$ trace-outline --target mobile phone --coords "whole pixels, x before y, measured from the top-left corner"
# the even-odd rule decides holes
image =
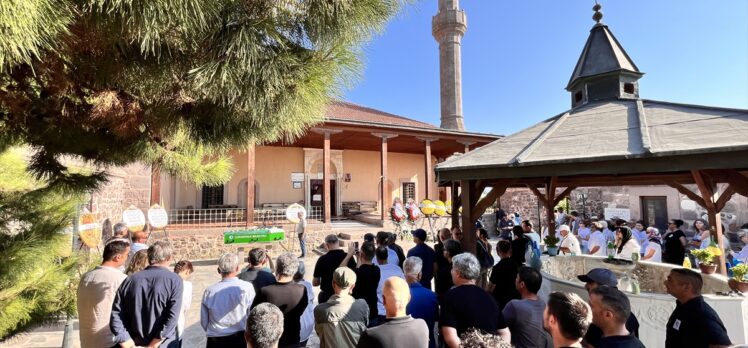
[[[354,249],[355,253],[358,253],[359,251],[359,243],[360,242],[356,241],[352,243],[354,243]]]

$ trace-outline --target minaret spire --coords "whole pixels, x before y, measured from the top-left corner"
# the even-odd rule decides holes
[[[432,18],[432,34],[439,44],[440,72],[441,128],[459,130],[464,130],[464,124],[462,106],[461,75],[461,40],[467,29],[467,23],[464,11],[459,9],[459,0],[439,0],[438,14]]]

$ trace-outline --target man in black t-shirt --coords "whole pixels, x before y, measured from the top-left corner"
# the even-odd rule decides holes
[[[476,257],[468,253],[463,253],[452,257],[453,268],[451,274],[455,287],[448,291],[443,298],[439,319],[440,329],[445,342],[451,348],[460,347],[460,336],[471,328],[475,328],[490,333],[497,333],[505,342],[511,342],[511,336],[500,309],[495,301],[487,292],[475,285],[477,280],[480,276],[480,265]]]
[[[580,281],[585,282],[585,287],[589,294],[596,288],[600,286],[606,286],[616,288],[618,282],[614,273],[608,269],[602,268],[594,268],[584,275],[576,276]],[[603,335],[603,330],[594,323],[591,323],[584,337],[584,341],[585,345],[596,347]],[[639,322],[633,312],[630,313],[625,323],[626,330],[633,336],[638,338]]]
[[[549,296],[544,314],[544,329],[553,337],[553,346],[558,348],[569,347],[582,347],[581,342],[592,320],[592,314],[589,305],[577,295],[574,293],[553,292]]]
[[[631,312],[630,303],[626,295],[614,287],[604,286],[600,286],[590,291],[590,305],[593,315],[593,323],[602,330],[602,336],[594,346],[597,348],[613,347],[618,348],[644,348],[644,345],[634,336],[629,333],[625,326],[627,320]]]
[[[668,320],[665,344],[666,348],[687,347],[699,348],[704,347],[726,347],[731,345],[725,326],[713,308],[706,303],[701,295],[703,281],[699,273],[683,268],[676,268],[671,271],[664,283],[669,294],[676,298],[676,307]]]
[[[503,240],[498,242],[496,247],[500,260],[493,268],[489,279],[488,290],[496,301],[502,311],[504,307],[509,301],[515,299],[520,299],[520,295],[515,286],[515,282],[518,272],[519,265],[511,258],[512,252],[510,241]]]
[[[440,229],[438,234],[439,242],[434,245],[434,253],[435,257],[434,264],[434,272],[435,292],[439,295],[441,295],[447,291],[451,285],[451,275],[444,271],[451,268],[449,261],[444,255],[445,248],[443,243],[451,238],[451,231],[447,228]]]
[[[663,235],[662,240],[663,245],[662,260],[665,263],[673,264],[678,266],[682,266],[684,260],[686,243],[687,243],[685,234],[679,228],[685,223],[679,219],[669,220],[667,232]]]
[[[265,286],[272,284],[276,282],[275,276],[264,268],[264,265],[269,263],[269,258],[265,249],[259,248],[254,248],[249,251],[248,255],[249,267],[238,275],[239,279],[252,283],[256,293],[259,293],[261,289]]]
[[[356,282],[351,294],[356,299],[364,299],[369,307],[369,327],[378,326],[377,290],[381,274],[379,267],[372,263],[375,253],[376,245],[372,242],[365,242],[361,245],[358,257],[357,268],[353,269],[356,275]],[[349,260],[354,257],[355,251],[353,244],[349,244],[348,253],[346,257],[339,266],[343,267],[348,264]]]
[[[346,258],[346,252],[340,249],[339,241],[336,235],[331,234],[325,237],[325,246],[328,252],[317,260],[313,275],[313,286],[320,286],[320,291],[318,298],[318,303],[325,303],[334,293],[332,286],[332,276],[334,272],[340,265],[342,260]],[[352,269],[355,269],[356,263],[354,259],[349,259],[347,266]]]

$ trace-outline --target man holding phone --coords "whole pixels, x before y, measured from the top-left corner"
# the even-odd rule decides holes
[[[348,260],[355,256],[358,260],[357,267],[354,271],[356,274],[356,284],[352,291],[352,296],[356,299],[364,299],[369,307],[369,327],[378,326],[377,290],[381,275],[380,269],[372,263],[375,253],[376,248],[374,242],[365,242],[359,246],[358,242],[351,242],[348,247],[348,252],[345,259],[341,263],[341,267],[348,264]]]

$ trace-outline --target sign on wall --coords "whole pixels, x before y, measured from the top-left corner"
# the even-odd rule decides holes
[[[605,208],[604,211],[604,215],[606,219],[610,219],[615,218],[626,220],[630,220],[630,209],[624,208]]]
[[[291,175],[291,181],[294,182],[303,182],[304,180],[304,173],[296,172],[292,172]]]

